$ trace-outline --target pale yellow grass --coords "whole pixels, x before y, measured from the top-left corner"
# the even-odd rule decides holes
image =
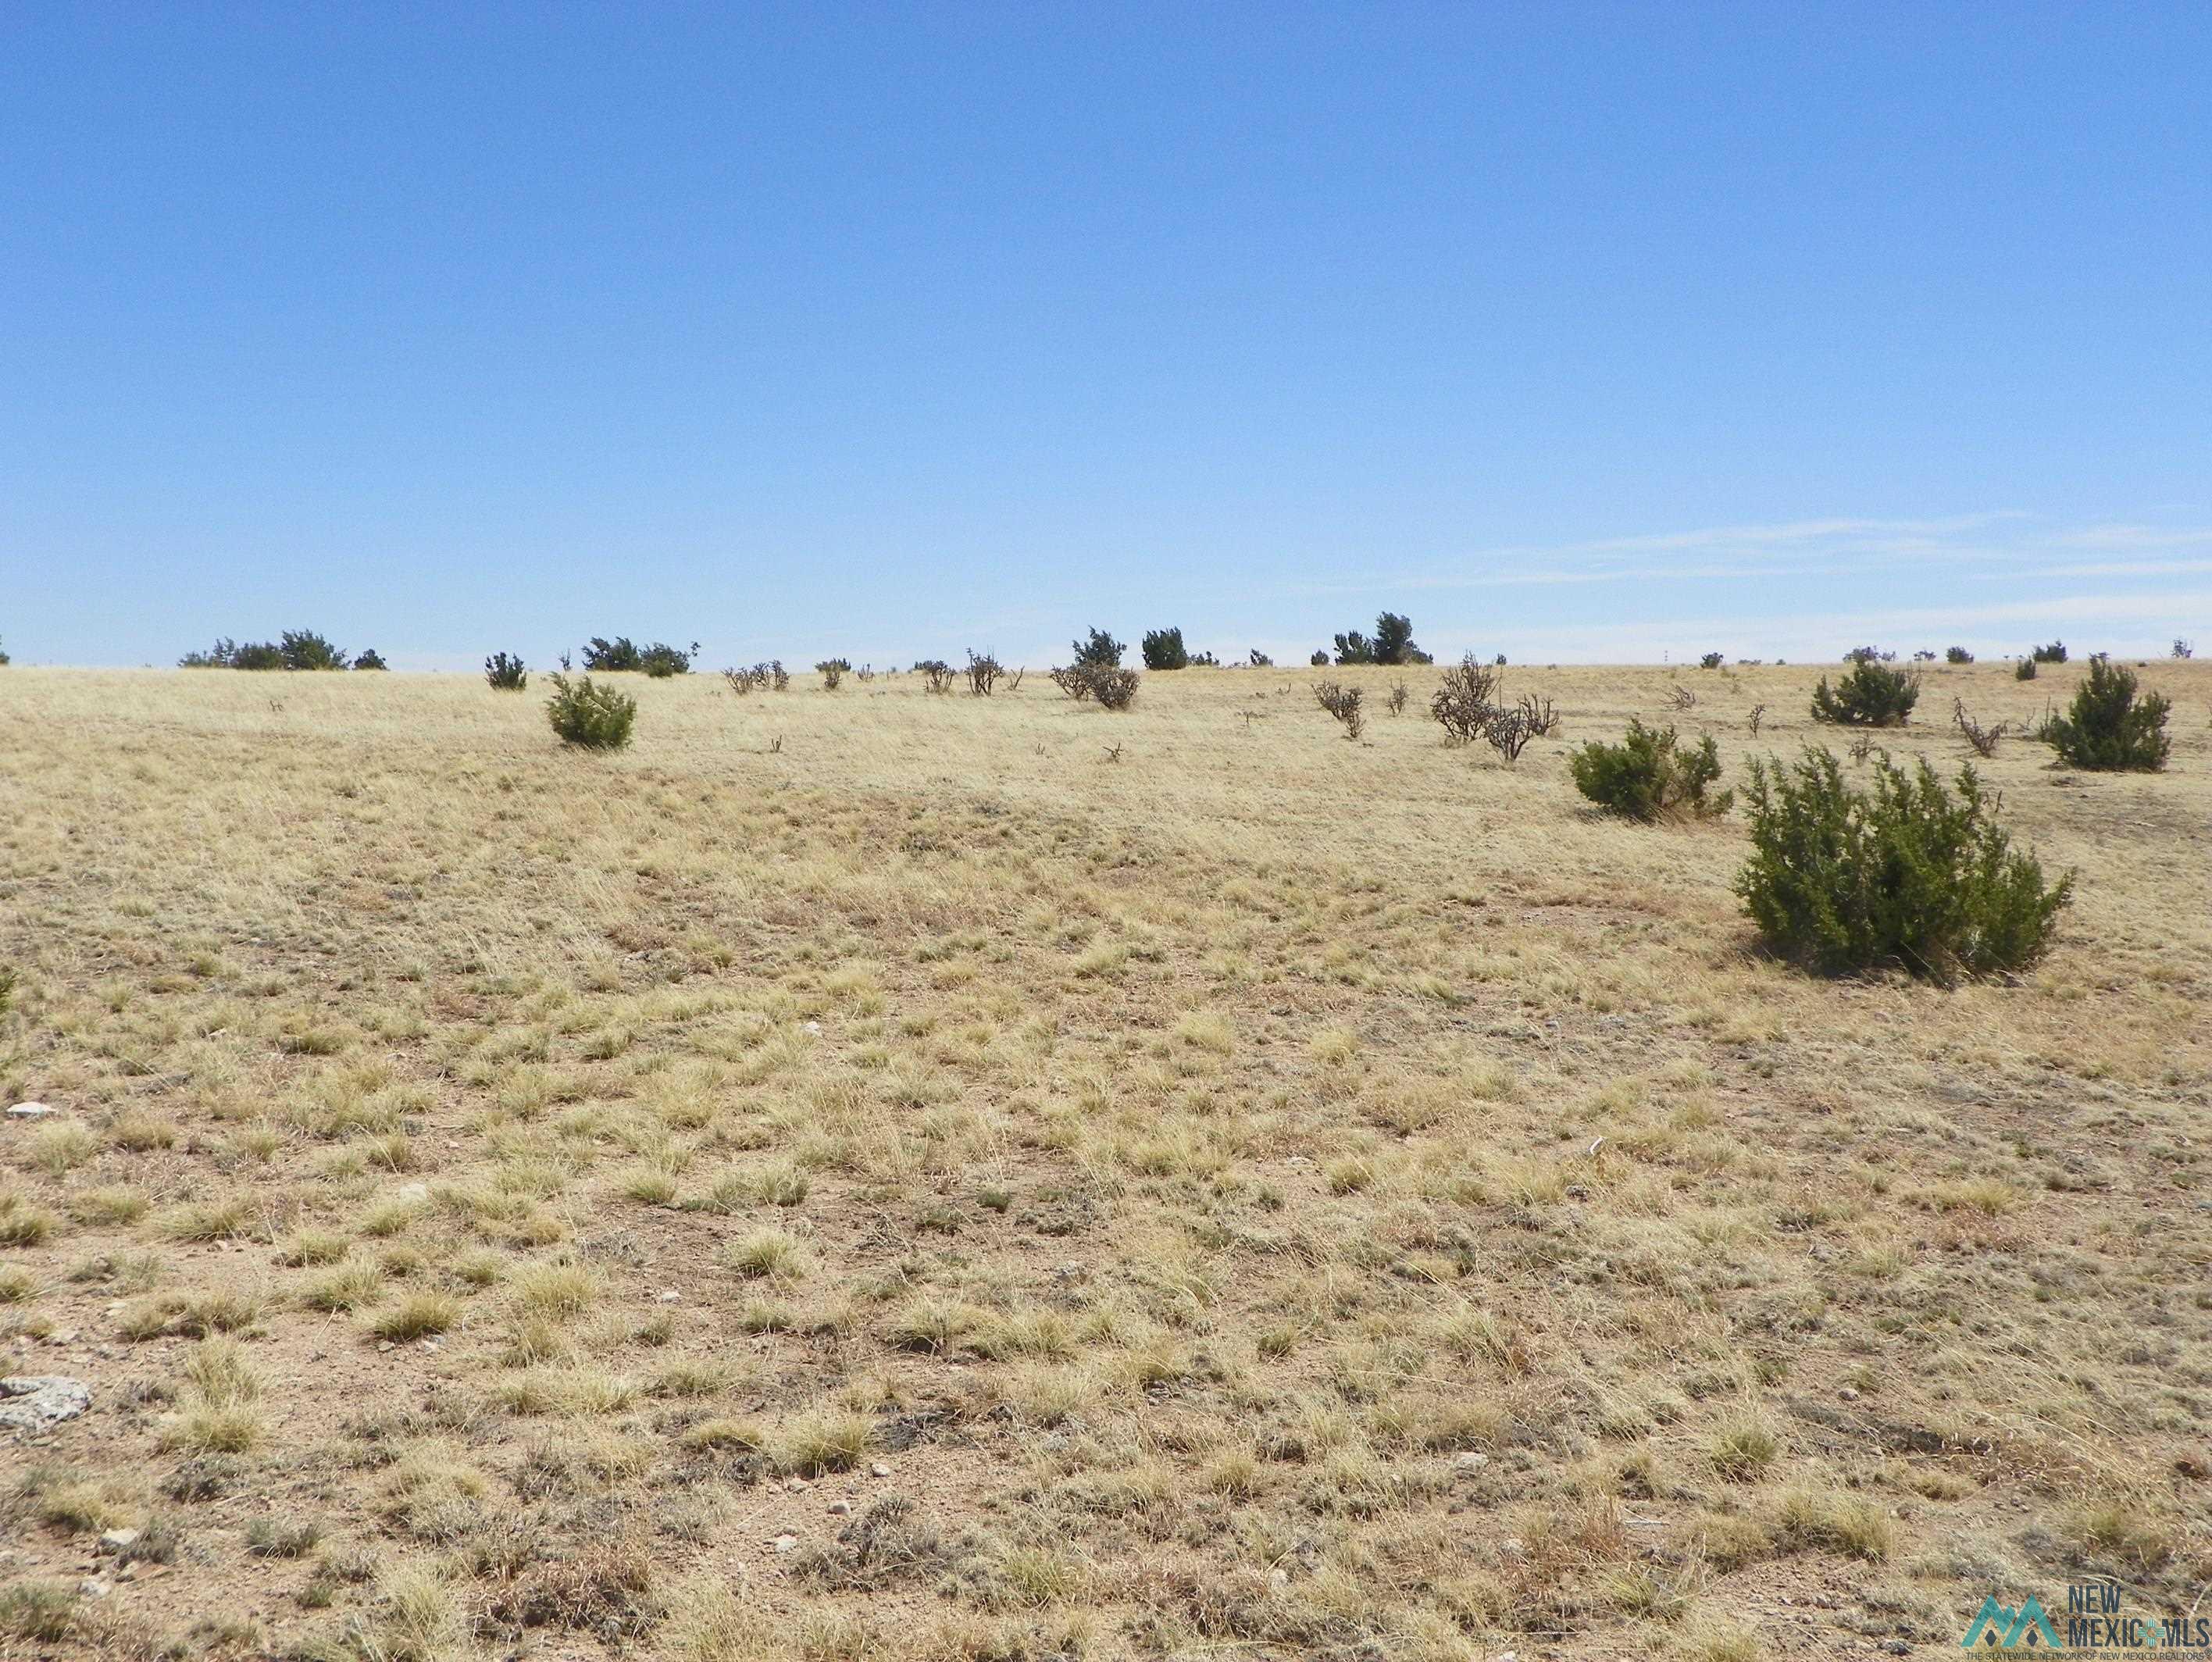
[[[174,1564],[68,1617],[81,1650],[454,1658],[623,1647],[645,1656],[1729,1655],[1952,1644],[1985,1593],[2053,1595],[2088,1569],[2177,1607],[2212,1573],[2205,1438],[2212,1215],[2197,1172],[2212,1076],[2212,665],[2150,664],[2144,680],[2175,696],[2173,767],[2162,776],[2069,775],[2021,739],[1982,766],[2021,842],[2081,876],[2057,951],[2015,985],[1816,980],[1759,955],[1730,890],[1741,825],[1644,830],[1596,816],[1571,789],[1565,753],[1639,716],[1715,734],[1729,770],[1809,741],[1812,670],[1510,669],[1566,719],[1512,766],[1440,744],[1422,669],[1394,719],[1389,671],[1331,671],[1368,689],[1366,739],[1347,743],[1297,669],[1152,675],[1126,716],[1070,703],[1035,671],[1015,694],[930,697],[912,676],[733,697],[714,676],[638,684],[638,743],[612,758],[562,752],[539,705],[464,677],[0,670],[0,961],[19,980],[0,1030],[0,1093],[55,1103],[64,1125],[3,1131],[6,1371],[84,1376],[96,1407],[48,1437],[6,1514],[15,1574],[70,1592],[89,1538],[119,1517],[172,1531]],[[1919,724],[1878,741],[1956,768],[1948,709],[2027,725],[2081,671],[1931,668]]]

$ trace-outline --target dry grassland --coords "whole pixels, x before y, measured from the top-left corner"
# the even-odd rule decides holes
[[[1741,1657],[1953,1648],[1975,1607],[2108,1572],[2141,1603],[2185,1608],[2212,1576],[2212,1192],[2201,1173],[2212,1080],[2212,664],[2151,664],[2144,681],[2175,696],[2173,768],[2159,776],[2068,775],[2017,739],[1984,767],[2020,838],[2081,882],[2055,954],[2014,985],[1818,980],[1760,956],[1728,885],[1746,847],[1741,823],[1644,829],[1593,815],[1567,779],[1566,749],[1642,716],[1717,735],[1729,770],[1809,739],[1810,669],[1511,670],[1567,718],[1513,767],[1438,743],[1422,670],[1400,719],[1370,670],[1368,741],[1346,743],[1297,670],[1153,675],[1127,716],[1069,703],[1036,671],[1012,695],[928,697],[912,676],[734,698],[714,676],[641,684],[637,744],[612,759],[562,751],[539,704],[459,676],[0,671],[0,960],[18,979],[0,1034],[0,1090],[60,1111],[0,1128],[0,1368],[87,1380],[91,1411],[0,1453],[0,1654],[139,1657],[846,1659]],[[1984,719],[2033,719],[2081,670],[1931,669],[1918,722],[1894,745],[1955,767],[1952,696]]]

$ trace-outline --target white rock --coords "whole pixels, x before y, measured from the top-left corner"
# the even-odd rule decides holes
[[[82,1597],[97,1599],[108,1596],[112,1590],[112,1583],[100,1578],[88,1577],[81,1580],[78,1586],[78,1592]]]
[[[852,1510],[851,1503],[842,1501],[838,1501],[831,1503],[827,1509],[832,1516],[842,1516],[848,1515]]]
[[[140,1532],[134,1528],[118,1528],[107,1531],[100,1537],[99,1546],[105,1552],[118,1552],[134,1544],[140,1536]]]
[[[1457,1456],[1454,1463],[1455,1469],[1465,1471],[1477,1470],[1487,1465],[1489,1458],[1486,1453],[1463,1453]]]
[[[798,1546],[798,1538],[789,1533],[785,1533],[775,1537],[773,1544],[774,1550],[780,1554],[790,1552]]]
[[[11,1376],[0,1379],[0,1428],[34,1431],[82,1414],[90,1406],[90,1388],[81,1380],[64,1376]]]
[[[671,1304],[680,1301],[681,1295],[679,1292],[674,1289],[666,1289],[660,1292],[657,1296],[659,1303]]]
[[[871,1468],[871,1476],[879,1478],[889,1477],[891,1474],[891,1468],[886,1464],[879,1461],[873,1464]]]
[[[42,1119],[59,1112],[48,1105],[36,1101],[27,1101],[10,1106],[7,1111],[8,1116],[12,1119]]]

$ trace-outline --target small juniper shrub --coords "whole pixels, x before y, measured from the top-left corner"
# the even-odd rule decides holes
[[[1145,669],[1155,670],[1176,670],[1188,667],[1191,661],[1179,626],[1146,632],[1142,637],[1140,649]]]
[[[2068,650],[2063,640],[2055,640],[2051,643],[2032,648],[2031,662],[2063,664],[2069,661]]]
[[[1317,668],[1328,666],[1330,661],[1328,652],[1324,650],[1317,650],[1310,657],[1310,666]]]
[[[2166,767],[2171,743],[2165,731],[2171,710],[2170,700],[2157,693],[2140,694],[2136,674],[2100,653],[2088,659],[2087,676],[2077,688],[2067,714],[2047,720],[2040,734],[2069,765],[2093,771],[2157,771]]]
[[[1887,652],[1870,646],[1861,646],[1849,650],[1844,656],[1844,662],[1856,665],[1892,662],[1896,656],[1893,652]]]
[[[1718,652],[1708,652],[1700,658],[1700,668],[1708,670],[1715,670],[1722,668],[1724,661],[1723,654]]]
[[[550,724],[564,743],[585,749],[611,750],[623,748],[631,742],[637,707],[635,699],[605,682],[594,682],[588,673],[573,679],[563,672],[554,672],[549,678],[556,690],[546,704]]]
[[[1072,644],[1074,667],[1119,667],[1126,647],[1124,643],[1114,638],[1109,632],[1093,628],[1089,631],[1087,638],[1076,640]]]
[[[2014,849],[1970,763],[1960,768],[1954,798],[1923,760],[1911,776],[1885,755],[1877,764],[1870,793],[1847,786],[1834,755],[1809,746],[1795,766],[1753,764],[1747,792],[1753,851],[1732,885],[1771,945],[1830,972],[1854,971],[1892,962],[1939,980],[2022,968],[2045,951],[2074,883],[2070,872],[2051,884],[2033,856]]]
[[[1953,665],[1966,665],[1974,663],[1974,654],[1960,646],[1953,646],[1947,648],[1945,654],[1946,662]]]
[[[1005,674],[1004,667],[991,652],[979,655],[969,648],[965,671],[972,696],[989,696],[996,683]]]
[[[388,671],[390,666],[379,652],[373,647],[365,650],[353,658],[351,667],[355,671]]]
[[[653,678],[668,678],[689,673],[692,661],[698,652],[700,644],[694,640],[688,650],[679,649],[664,643],[656,642],[641,650],[639,666],[647,676]]]
[[[1762,725],[1766,707],[1763,702],[1753,705],[1748,715],[1747,723],[1750,734],[1755,737],[1759,735]]]
[[[1674,726],[1654,730],[1632,719],[1623,741],[1616,745],[1591,741],[1570,758],[1571,771],[1580,793],[1606,810],[1642,822],[1714,816],[1726,812],[1733,802],[1732,792],[1707,792],[1722,773],[1715,741],[1706,735],[1694,749],[1681,747]]]
[[[629,637],[617,637],[612,640],[595,636],[583,648],[584,664],[587,671],[612,672],[634,672],[642,668],[640,650]]]
[[[950,692],[957,673],[947,661],[941,659],[918,660],[913,666],[914,672],[923,676],[927,692],[942,695]]]
[[[484,659],[484,674],[488,685],[494,689],[520,692],[526,688],[528,676],[526,665],[519,657],[500,651]]]
[[[1817,687],[1812,702],[1812,714],[1816,721],[1838,725],[1879,727],[1905,725],[1920,694],[1919,672],[1897,669],[1887,664],[1863,658],[1858,659],[1832,690],[1825,675]]]
[[[1318,705],[1345,726],[1346,740],[1358,741],[1364,728],[1363,689],[1357,688],[1346,688],[1333,681],[1317,682],[1313,688]]]
[[[845,674],[850,672],[852,666],[848,659],[842,658],[834,658],[817,662],[814,667],[822,677],[824,689],[833,691],[837,690]]]
[[[2014,676],[2016,680],[2024,682],[2035,679],[2039,672],[2039,659],[2030,657],[2020,660],[2015,666]]]
[[[277,648],[284,670],[296,671],[342,670],[348,666],[349,659],[343,650],[319,633],[312,630],[286,630],[282,633]]]
[[[1271,656],[1256,649],[1251,649],[1249,653],[1249,666],[1255,668],[1273,668],[1274,661]]]
[[[2194,658],[2194,643],[2189,638],[2177,637],[2172,641],[2171,656],[2174,660],[2189,660]],[[0,652],[0,665],[8,662],[5,654]]]
[[[1954,725],[1977,755],[1986,759],[1994,756],[2001,740],[2009,730],[2007,724],[1999,723],[1985,727],[1967,714],[1961,700],[1954,697]]]

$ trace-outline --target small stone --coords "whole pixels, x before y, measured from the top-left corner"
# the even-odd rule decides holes
[[[392,1352],[396,1347],[394,1342],[388,1340],[380,1341],[377,1348],[380,1354]]]
[[[833,1501],[827,1508],[831,1516],[848,1516],[853,1510],[851,1504],[844,1501]]]
[[[27,1101],[12,1105],[7,1111],[9,1118],[21,1119],[40,1119],[59,1112],[44,1102]]]
[[[1461,1471],[1478,1470],[1487,1465],[1489,1458],[1485,1453],[1462,1453],[1454,1461],[1455,1468]]]
[[[140,1536],[140,1532],[134,1528],[116,1528],[104,1532],[99,1538],[99,1547],[102,1551],[111,1553],[118,1552],[134,1544]]]
[[[1290,1577],[1286,1568],[1279,1566],[1271,1570],[1269,1577],[1270,1586],[1278,1589],[1287,1586]]]
[[[1516,1536],[1506,1537],[1501,1544],[1501,1550],[1508,1556],[1517,1558],[1526,1556],[1527,1549],[1522,1538]]]
[[[1860,1393],[1856,1388],[1844,1387],[1838,1392],[1839,1399],[1845,1402],[1854,1402],[1859,1399]]]
[[[81,1380],[64,1376],[25,1376],[0,1377],[0,1428],[35,1431],[83,1413],[90,1405],[90,1388]]]
[[[88,1577],[81,1580],[78,1586],[78,1592],[82,1597],[97,1599],[108,1596],[112,1590],[112,1584],[108,1580],[96,1577]]]
[[[878,1461],[871,1465],[871,1476],[878,1478],[884,1478],[891,1476],[891,1469],[887,1464]]]
[[[798,1538],[789,1532],[775,1537],[773,1544],[774,1550],[780,1554],[787,1553],[794,1550],[798,1544]]]
[[[665,1289],[657,1295],[658,1302],[667,1304],[672,1304],[680,1301],[681,1295],[679,1292],[674,1289]]]
[[[808,1491],[811,1486],[807,1481],[798,1477],[791,1477],[786,1483],[787,1492],[801,1493]]]
[[[805,1031],[811,1034],[818,1034],[822,1030],[820,1024],[817,1021],[809,1020],[804,1024]]]

